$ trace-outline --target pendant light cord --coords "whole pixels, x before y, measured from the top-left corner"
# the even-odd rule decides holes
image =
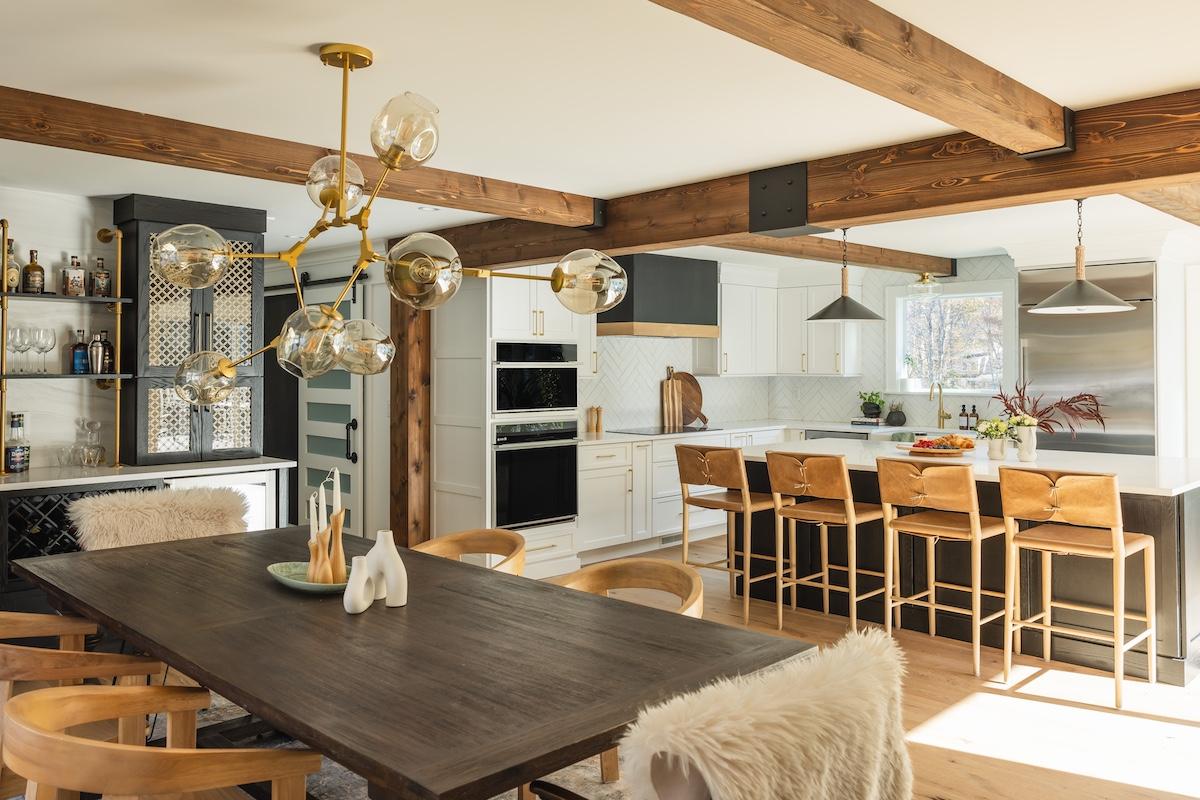
[[[842,296],[849,296],[848,268],[848,248],[847,237],[848,227],[842,227],[842,255],[841,280],[841,292]]]
[[[1085,275],[1085,249],[1083,243],[1083,220],[1082,215],[1083,199],[1077,199],[1077,245],[1075,251],[1076,260],[1075,267],[1075,272],[1076,280],[1086,280]]]

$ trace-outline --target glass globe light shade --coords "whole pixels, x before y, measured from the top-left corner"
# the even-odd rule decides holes
[[[571,252],[561,258],[552,274],[551,286],[559,302],[568,309],[577,314],[595,314],[612,308],[621,302],[625,296],[628,286],[627,275],[620,265],[604,253],[590,249],[579,249]]]
[[[285,322],[277,338],[276,349],[277,360],[281,368],[298,378],[309,379],[322,375],[337,365],[345,347],[345,326],[340,314],[327,305],[307,306],[292,313]]]
[[[941,285],[933,279],[930,273],[922,273],[919,279],[908,287],[908,295],[913,296],[917,296],[932,297],[940,294],[942,289]]]
[[[174,381],[175,391],[180,398],[191,405],[204,406],[219,403],[227,398],[236,386],[236,369],[228,358],[222,353],[213,351],[201,351],[186,357],[177,370]]]
[[[430,309],[440,305],[452,297],[459,288],[462,278],[462,265],[455,248],[443,238],[431,233],[415,233],[405,238],[392,247],[387,254],[385,276],[392,295],[398,300],[420,310]]]
[[[150,245],[150,262],[153,272],[163,279],[175,285],[189,289],[200,289],[212,286],[221,279],[233,261],[232,247],[221,235],[211,228],[197,224],[185,224],[166,229],[152,238]]]
[[[439,110],[433,103],[416,93],[407,92],[389,100],[372,122],[370,132],[371,141],[376,154],[383,165],[393,169],[412,169],[431,158],[437,149],[439,135],[437,117]]]
[[[383,372],[390,366],[396,351],[395,345],[391,338],[372,321],[364,319],[355,319],[344,322],[345,336],[345,347],[341,354],[339,364],[349,372],[361,375],[374,375]]]
[[[311,200],[319,207],[324,208],[327,204],[336,210],[340,172],[340,155],[328,155],[317,160],[310,169],[306,183],[306,189]],[[346,159],[345,211],[349,211],[356,207],[362,199],[365,181],[362,171],[350,158]]]

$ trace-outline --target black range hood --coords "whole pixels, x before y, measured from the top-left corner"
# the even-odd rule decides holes
[[[705,338],[718,338],[718,263],[714,261],[647,253],[616,257],[626,272],[629,285],[625,299],[614,308],[597,316],[597,335]]]

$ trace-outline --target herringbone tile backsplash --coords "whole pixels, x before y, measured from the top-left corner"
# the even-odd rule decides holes
[[[845,421],[859,413],[859,391],[883,390],[885,383],[885,327],[881,324],[862,325],[863,376],[843,378],[829,377],[699,377],[704,394],[704,413],[715,423],[771,417],[824,421]],[[606,429],[652,426],[661,423],[660,384],[669,365],[682,372],[692,369],[692,340],[638,337],[599,337],[600,375],[580,381],[579,402],[582,409],[598,404],[604,408]],[[958,275],[964,280],[1016,279],[1016,269],[1008,256],[992,256],[958,260]],[[886,286],[911,283],[914,277],[906,273],[866,269],[863,280],[864,302],[873,309],[884,308]],[[936,400],[930,401],[923,395],[905,395],[901,398],[910,425],[936,425]],[[988,396],[954,396],[946,400],[947,409],[957,415],[958,404],[975,405],[981,417],[1000,413],[999,405]],[[956,417],[947,424],[952,428],[958,426]]]

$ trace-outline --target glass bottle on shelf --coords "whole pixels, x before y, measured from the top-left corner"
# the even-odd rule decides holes
[[[10,238],[7,245],[8,257],[6,274],[4,277],[4,285],[3,289],[5,292],[14,293],[18,292],[20,288],[21,270],[22,267],[15,254],[14,241]]]
[[[45,273],[41,265],[37,263],[37,250],[30,250],[29,262],[22,268],[21,293],[40,294],[44,292],[45,282]]]
[[[97,256],[95,268],[91,276],[91,295],[99,297],[107,297],[112,295],[111,274],[104,266],[104,259]]]
[[[88,368],[87,372],[91,374],[100,374],[102,371],[104,348],[99,332],[93,332],[91,341],[87,347],[87,360]]]
[[[5,440],[4,457],[5,468],[7,472],[13,473],[24,472],[29,468],[30,448],[24,424],[24,414],[19,412],[9,412],[9,428],[8,435]]]
[[[109,339],[107,330],[100,331],[100,341],[102,346],[101,373],[110,374],[114,372],[115,356],[115,352],[113,344]]]
[[[76,330],[75,340],[70,349],[70,368],[71,374],[89,374],[89,369],[88,346],[85,340],[85,335],[83,330]]]

